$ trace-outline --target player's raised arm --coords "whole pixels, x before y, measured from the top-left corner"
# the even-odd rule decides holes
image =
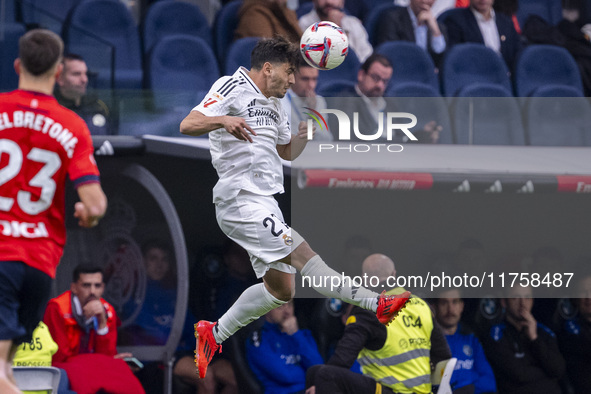
[[[220,128],[224,128],[229,133],[238,139],[241,140],[252,142],[251,134],[256,136],[256,133],[246,122],[243,118],[231,116],[207,116],[196,110],[192,110],[189,114],[180,124],[180,131],[182,134],[194,136],[199,136]]]

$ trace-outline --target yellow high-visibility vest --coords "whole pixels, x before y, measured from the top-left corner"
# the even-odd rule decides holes
[[[19,345],[13,361],[13,366],[52,366],[52,356],[58,351],[58,346],[51,336],[48,327],[42,322],[40,322],[33,333],[31,342]]]
[[[405,307],[387,328],[387,339],[383,347],[375,352],[365,348],[358,354],[358,360],[364,374],[370,376],[383,385],[391,388],[396,393],[431,393],[430,340],[433,327],[433,321],[431,309],[423,299],[416,297],[412,297]],[[397,288],[388,292],[388,294],[401,294],[405,289]]]

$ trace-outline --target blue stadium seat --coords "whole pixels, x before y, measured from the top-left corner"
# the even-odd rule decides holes
[[[84,57],[90,70],[98,72],[97,83],[97,88],[105,89],[113,87],[120,89],[138,89],[142,87],[142,71],[141,50],[139,36],[135,23],[128,8],[119,0],[84,0],[72,10],[64,25],[63,37],[66,44],[67,51],[79,54]],[[113,77],[112,68],[115,72]]]
[[[557,85],[550,84],[541,87],[535,90],[534,95],[536,97],[584,97],[580,90],[570,86],[562,85]]]
[[[471,84],[460,90],[457,96],[460,97],[513,97],[512,93],[504,87],[499,85],[483,82]]]
[[[320,71],[318,81],[318,88],[327,84],[333,83],[336,80],[346,80],[356,82],[357,80],[357,74],[361,65],[359,60],[354,51],[350,49],[343,63],[337,67],[331,70],[324,70]]]
[[[375,7],[374,0],[366,0],[362,1],[356,0],[345,0],[345,3],[344,7],[347,14],[354,16],[363,21],[368,17],[371,12]]]
[[[405,82],[398,84],[390,85],[386,92],[386,97],[440,97],[439,91],[435,89],[430,85],[418,82]]]
[[[393,65],[393,75],[389,87],[408,82],[417,82],[428,85],[437,90],[439,89],[434,63],[428,53],[414,43],[403,41],[394,41],[392,42],[384,42],[377,47],[375,51],[387,57]]]
[[[16,13],[17,8],[15,4],[17,0],[4,0],[0,2],[0,6],[3,2],[4,4],[0,11],[0,20],[3,23],[15,23],[17,20],[17,11]]]
[[[562,19],[562,8],[560,0],[519,0],[518,4],[517,17],[522,28],[530,15],[535,15],[539,16],[550,24],[555,25]]]
[[[569,86],[579,90],[583,95],[583,90],[581,78],[578,66],[568,51],[561,47],[549,45],[532,45],[525,48],[521,55],[518,59],[515,72],[516,95],[520,97],[525,97],[536,95],[536,89],[548,84]]]
[[[554,97],[530,97],[527,102],[525,110],[526,127],[529,144],[539,146],[591,146],[591,106],[585,97],[570,97],[558,99]]]
[[[234,40],[234,31],[239,21],[238,12],[242,4],[242,0],[233,0],[223,6],[216,16],[213,28],[214,35],[215,49],[219,64],[223,65],[225,62],[227,52],[229,49],[231,44]]]
[[[186,34],[175,34],[164,37],[156,43],[149,55],[147,66],[147,88],[154,90],[208,90],[220,75],[212,50],[204,39]]]
[[[250,61],[251,53],[257,43],[262,38],[258,37],[247,37],[236,40],[232,43],[227,53],[224,69],[226,75],[232,75],[240,65],[248,69],[250,69],[251,65]]]
[[[179,137],[179,124],[183,119],[203,98],[213,83],[218,79],[220,75],[216,59],[211,48],[202,38],[183,34],[174,34],[162,38],[154,46],[148,55],[146,71],[147,76],[146,81],[147,87],[152,89],[154,113],[147,116],[141,113],[137,116],[127,116],[126,121],[121,129],[127,134],[152,134]]]
[[[457,144],[491,145],[525,145],[525,135],[521,113],[516,97],[481,97],[476,96],[470,97],[455,97],[451,113]],[[503,92],[502,88],[498,92],[499,96]]]
[[[312,10],[314,5],[312,1],[304,3],[300,2],[300,3],[297,10],[296,9],[296,14],[298,18],[298,19],[302,16],[308,13]]]
[[[25,27],[19,23],[6,23],[0,25],[2,33],[0,40],[0,91],[9,91],[18,88],[18,76],[13,68],[14,61],[18,56],[18,40],[25,32]]]
[[[147,54],[151,49],[162,37],[173,34],[187,34],[202,38],[211,46],[212,42],[211,32],[206,17],[203,15],[198,6],[190,3],[179,1],[165,0],[154,3],[148,10],[142,26],[143,38],[143,45],[144,53]]]
[[[357,95],[355,88],[356,83],[348,80],[333,80],[330,84],[326,84],[316,89],[318,94],[324,97],[356,97]]]
[[[23,22],[26,24],[36,24],[40,26],[51,30],[58,34],[61,34],[63,24],[68,14],[73,7],[81,1],[77,0],[53,0],[49,1],[45,0],[20,0]]]
[[[509,92],[511,89],[511,85],[509,77],[509,71],[505,63],[501,57],[491,49],[481,44],[466,43],[456,45],[450,49],[445,58],[442,70],[442,89],[445,96],[452,97],[458,95],[459,91],[472,83],[483,82],[495,84],[505,87]]]
[[[377,26],[380,21],[380,17],[385,11],[389,9],[399,7],[388,2],[388,4],[380,4],[373,8],[371,12],[367,16],[364,25],[368,34],[368,38],[370,43],[374,46],[376,45],[376,32]]]

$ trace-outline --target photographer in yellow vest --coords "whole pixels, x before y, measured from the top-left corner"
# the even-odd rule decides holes
[[[427,303],[420,298],[413,296],[395,320],[388,326],[381,325],[374,315],[354,306],[347,321],[343,336],[338,344],[335,352],[326,365],[315,366],[309,369],[307,376],[307,394],[345,394],[371,394],[378,393],[389,394],[432,393],[431,378],[432,366],[443,360],[451,358],[451,353],[442,330],[434,320],[432,311]],[[362,269],[365,276],[379,279],[378,289],[388,288],[387,283],[392,283],[396,275],[395,265],[391,259],[381,254],[372,254],[363,261]],[[356,358],[362,368],[362,375],[349,371]],[[400,294],[406,290],[399,287],[391,290],[387,294]]]

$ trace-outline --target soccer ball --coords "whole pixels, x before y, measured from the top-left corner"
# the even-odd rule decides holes
[[[315,68],[322,70],[330,70],[340,65],[344,60],[348,52],[348,37],[338,25],[332,22],[326,21],[320,21],[308,27],[303,34],[300,43],[300,50],[302,55],[308,64]]]

